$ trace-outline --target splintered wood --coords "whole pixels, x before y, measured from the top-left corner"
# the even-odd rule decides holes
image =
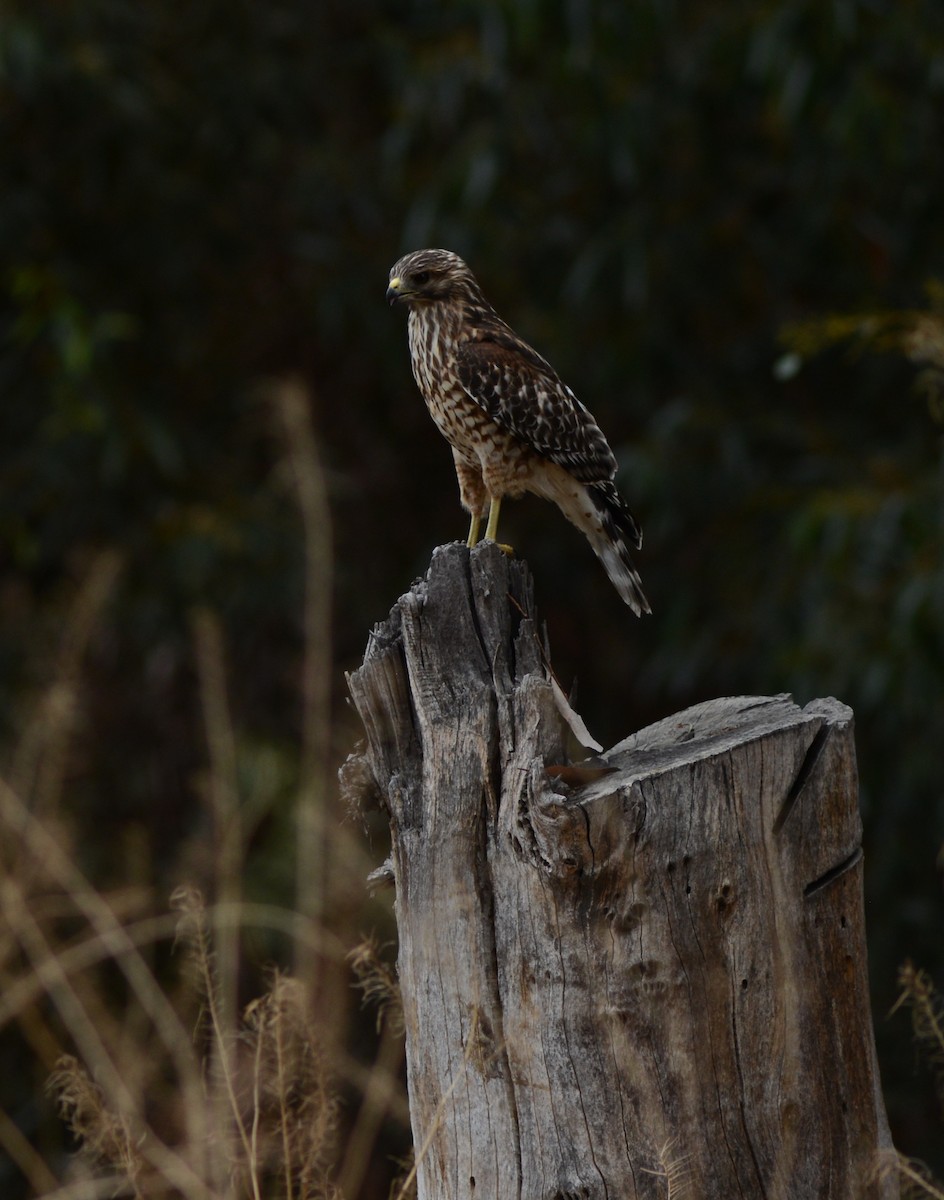
[[[787,696],[728,698],[699,705],[639,732],[574,773],[567,757],[576,727],[551,679],[527,569],[489,544],[471,551],[455,544],[436,551],[429,572],[373,632],[363,665],[348,681],[367,734],[366,764],[390,815],[410,1099],[421,1200],[768,1200],[892,1200],[898,1184],[876,1179],[877,1154],[891,1147],[878,1079],[867,985],[861,850],[852,712],[832,698],[799,707]]]

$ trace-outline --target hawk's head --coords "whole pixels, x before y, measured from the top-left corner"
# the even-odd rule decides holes
[[[427,249],[409,253],[398,260],[391,270],[386,296],[390,304],[401,302],[408,306],[427,305],[446,300],[465,298],[481,301],[482,297],[478,284],[465,262],[457,254],[441,249]]]

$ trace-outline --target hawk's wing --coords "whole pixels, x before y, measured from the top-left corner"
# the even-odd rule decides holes
[[[547,459],[560,465],[581,482],[588,483],[613,479],[617,465],[611,449],[593,417],[541,356],[512,335],[493,334],[481,340],[463,343],[456,351],[457,373],[463,389],[494,420]]]

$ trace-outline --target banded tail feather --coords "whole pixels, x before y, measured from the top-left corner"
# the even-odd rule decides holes
[[[622,598],[638,616],[652,611],[642,588],[641,580],[630,554],[630,546],[638,550],[642,544],[642,532],[613,482],[605,481],[586,485],[586,493],[599,520],[587,523],[583,528],[593,550],[602,563],[607,574]]]

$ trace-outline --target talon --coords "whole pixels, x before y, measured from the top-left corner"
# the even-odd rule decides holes
[[[515,553],[514,549],[510,544],[497,543],[495,543],[503,553],[510,557],[514,557]]]

